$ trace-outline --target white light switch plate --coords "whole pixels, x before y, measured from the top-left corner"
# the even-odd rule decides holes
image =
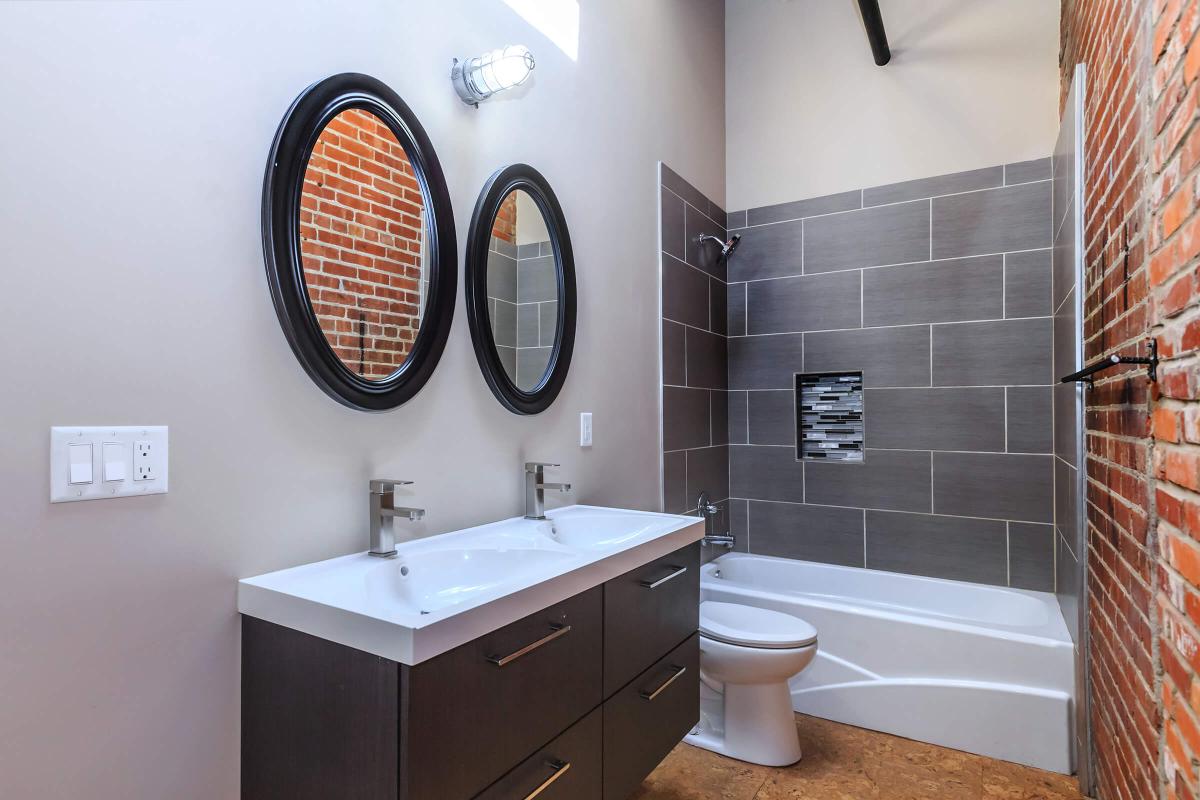
[[[581,412],[580,417],[580,447],[590,447],[593,443],[593,435],[592,412]]]
[[[50,458],[50,501],[54,503],[167,493],[168,489],[168,427],[161,426],[59,427],[51,427]],[[92,461],[90,475],[76,463],[72,469],[72,454],[87,453],[87,448],[78,445],[90,445]],[[76,482],[82,477],[91,477],[89,482]]]

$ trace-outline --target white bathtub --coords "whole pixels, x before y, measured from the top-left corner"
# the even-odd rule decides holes
[[[701,599],[734,602],[790,613],[805,619],[819,631],[817,660],[790,683],[794,710],[820,717],[1067,774],[1073,771],[1071,706],[1074,694],[1073,647],[1054,594],[1044,593],[731,552],[702,567]]]

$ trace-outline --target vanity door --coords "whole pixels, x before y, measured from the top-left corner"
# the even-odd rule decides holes
[[[401,799],[406,800],[442,800],[473,797],[602,703],[602,587],[596,587],[413,667],[404,667],[401,706]]]

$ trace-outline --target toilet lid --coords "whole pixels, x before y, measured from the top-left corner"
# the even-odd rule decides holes
[[[817,639],[817,631],[813,626],[796,616],[771,610],[738,604],[713,601],[700,602],[700,633],[708,638],[731,644],[760,648],[783,649],[803,647],[815,643]]]

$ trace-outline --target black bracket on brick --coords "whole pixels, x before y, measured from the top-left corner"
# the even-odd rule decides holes
[[[1148,356],[1129,356],[1111,355],[1076,372],[1060,378],[1060,383],[1066,383],[1084,381],[1088,383],[1089,387],[1094,387],[1093,374],[1120,364],[1147,364],[1147,376],[1153,383],[1157,378],[1157,370],[1158,360],[1156,342],[1153,338],[1147,341]]]

